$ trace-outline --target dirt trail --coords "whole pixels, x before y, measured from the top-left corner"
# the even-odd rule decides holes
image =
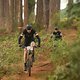
[[[46,80],[46,77],[44,77],[47,73],[50,74],[50,73],[53,69],[53,66],[51,62],[49,61],[51,60],[47,60],[42,54],[39,54],[36,61],[35,62],[32,68],[32,74],[30,78],[28,75],[28,73],[23,72],[25,71],[19,72],[18,73],[14,75],[4,76],[1,80]],[[23,70],[23,68],[22,64],[19,64],[22,70]],[[12,79],[10,79],[10,78],[11,78]]]
[[[75,40],[76,40],[77,34],[77,30],[73,29],[66,29],[64,30],[64,28],[62,31],[64,41],[65,40],[69,43],[70,43]]]
[[[52,66],[50,62],[46,61],[47,62],[41,63],[40,64],[33,67],[32,70],[32,75],[33,76],[29,77],[28,74],[23,72],[24,73],[19,73],[18,77],[19,78],[15,80],[43,80],[45,79],[41,78],[41,74],[43,74],[44,75],[47,71],[47,73],[51,71],[52,70]]]

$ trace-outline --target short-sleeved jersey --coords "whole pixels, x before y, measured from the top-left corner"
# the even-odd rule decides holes
[[[61,33],[62,34],[60,31],[56,31],[58,32],[53,32],[53,35],[55,35],[55,41],[57,39],[61,39],[62,37]]]
[[[24,44],[25,46],[29,46],[32,41],[34,41],[34,35],[36,35],[37,34],[35,30],[32,29],[30,33],[28,33],[26,29],[25,29],[22,34],[22,36],[23,34],[25,39]]]

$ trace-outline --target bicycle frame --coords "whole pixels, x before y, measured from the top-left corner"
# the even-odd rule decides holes
[[[27,48],[28,53],[26,54],[28,54],[28,58],[26,64],[27,62],[27,69],[30,77],[31,75],[31,68],[33,63],[32,58],[32,56],[34,52],[34,47],[32,43],[29,47],[28,45]]]

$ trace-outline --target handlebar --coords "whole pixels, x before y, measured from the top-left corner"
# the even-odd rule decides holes
[[[19,45],[19,47],[21,47],[21,48],[25,48],[26,46],[23,45]],[[37,48],[41,46],[35,45],[34,48]],[[28,47],[28,46],[27,47]]]

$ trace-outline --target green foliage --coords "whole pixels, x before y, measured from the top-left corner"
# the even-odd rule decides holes
[[[41,31],[45,28],[41,26],[40,26],[36,23],[32,23],[32,25],[35,30],[40,32]]]
[[[72,45],[67,44],[65,40],[61,41],[57,41],[57,42],[50,38],[50,34],[49,34],[45,31],[44,30],[39,33],[41,36],[41,48],[37,49],[36,52],[37,53],[44,55],[46,58],[51,59],[54,64],[55,68],[56,67],[54,71],[52,71],[51,75],[48,76],[48,80],[79,80],[80,76],[80,69],[79,71],[80,65],[80,30],[78,33],[78,37],[75,42],[75,43],[70,44]],[[18,68],[21,66],[17,65],[17,64],[21,62],[22,64],[23,62],[22,63],[23,58],[22,49],[19,48],[17,42],[18,37],[18,33],[15,33],[13,34],[8,35],[0,36],[0,77],[6,74],[17,73],[17,69],[19,71],[22,69]],[[56,45],[56,47],[53,46]]]
[[[75,41],[76,42],[71,45],[69,45],[64,42],[58,42],[57,46],[58,45],[55,49],[53,47],[53,51],[51,57],[51,58],[54,64],[55,63],[56,64],[56,68],[54,72],[53,70],[53,74],[48,77],[49,79],[50,80],[79,80],[80,76],[80,69],[79,71],[80,65],[80,38],[78,37],[79,38]]]
[[[35,23],[35,19],[34,12],[31,12],[31,14],[29,16],[28,24],[34,24]]]
[[[28,0],[28,4],[29,14],[29,16],[34,9],[35,4],[35,0]]]
[[[79,10],[80,4],[80,3],[76,3],[78,4],[73,4],[70,8],[69,6],[68,10],[71,18],[73,16],[80,17],[80,13],[79,15],[80,11],[80,8]]]
[[[70,76],[71,75],[69,69],[63,66],[57,66],[57,68],[54,73],[54,75],[49,77],[49,80],[69,80],[68,76]]]
[[[80,3],[76,3],[78,4],[74,4],[61,11],[61,20],[59,24],[59,26],[63,28],[63,27],[68,28],[73,28],[78,29],[79,26],[80,28],[80,10],[79,6],[80,8]],[[65,15],[65,16],[64,17],[64,15]]]
[[[15,32],[15,34],[8,35],[0,36],[0,75],[1,73],[0,77],[1,76],[5,74],[6,71],[6,73],[12,71],[16,70],[17,72],[16,68],[17,66],[14,68],[13,69],[11,65],[16,64],[21,61],[22,61],[21,53],[20,50],[22,51],[20,48],[19,50],[18,43],[18,36]],[[11,70],[10,71],[10,69],[11,69]],[[9,70],[9,71],[8,72],[8,70]]]
[[[34,24],[35,20],[34,8],[35,4],[35,0],[28,0],[28,24]]]
[[[66,8],[60,11],[60,19],[65,19],[63,18],[67,17],[67,12],[66,14],[67,8]]]
[[[80,13],[79,15],[80,11],[80,8],[79,10],[80,4],[80,3],[76,3],[78,4],[73,4],[69,9],[68,7],[69,14],[68,12],[69,16],[68,23],[70,24],[71,22],[71,26],[76,28],[80,26],[80,22],[79,24],[80,20]]]
[[[62,64],[62,60],[65,58],[68,59],[69,51],[68,53],[69,49],[67,48],[68,44],[64,41],[54,41],[53,44],[53,46],[55,45],[55,47],[53,47],[53,50],[52,54],[51,55],[51,59],[55,62],[59,62],[58,65],[61,64],[59,65],[64,64],[64,60]],[[60,61],[61,59],[61,63]]]
[[[51,26],[52,25],[54,26],[52,27],[57,26],[59,25],[60,17],[60,13],[58,12],[54,13],[53,13],[50,19]]]
[[[60,20],[59,27],[62,28],[66,28],[71,27],[69,25],[71,24],[68,24],[67,19],[66,17],[66,21],[64,18],[61,22]]]

